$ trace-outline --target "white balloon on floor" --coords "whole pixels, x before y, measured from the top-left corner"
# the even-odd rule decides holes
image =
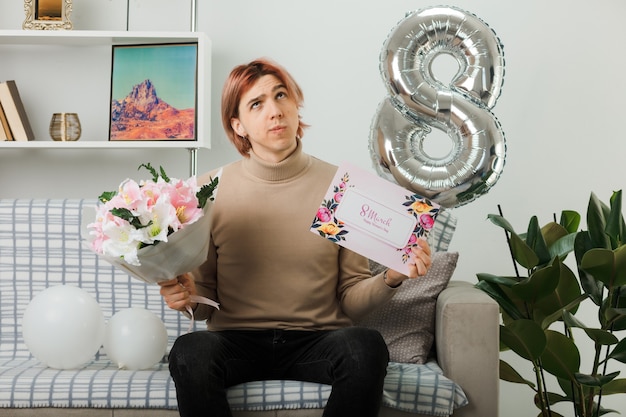
[[[166,352],[168,339],[167,331],[161,319],[149,310],[135,307],[117,311],[106,325],[103,346],[105,352],[112,362],[116,363],[119,368],[136,370],[149,368],[160,362]]]
[[[105,325],[104,316],[96,299],[87,292],[79,287],[68,285],[60,285],[45,289],[32,299],[25,310],[22,320],[22,331],[25,343],[32,355],[43,363],[52,368],[61,369],[70,369],[79,367],[92,359],[99,349],[103,341]]]

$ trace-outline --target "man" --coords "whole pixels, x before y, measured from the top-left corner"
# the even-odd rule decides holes
[[[299,86],[283,68],[267,60],[259,60],[234,68],[226,82],[222,94],[222,121],[227,134],[243,158],[199,179],[201,184],[218,175],[219,184],[212,212],[212,227],[208,260],[197,270],[162,284],[161,293],[170,308],[184,311],[191,306],[195,318],[207,320],[208,330],[184,335],[178,338],[170,354],[170,371],[175,382],[180,416],[232,416],[226,398],[226,388],[246,381],[270,379],[291,379],[331,384],[332,391],[324,412],[327,417],[376,416],[380,407],[383,383],[389,354],[383,339],[377,331],[352,326],[352,321],[389,301],[403,280],[424,275],[431,265],[430,248],[424,239],[413,248],[409,277],[391,269],[372,277],[365,258],[310,232],[309,227],[337,167],[303,153],[301,139],[306,127],[298,114],[304,100]],[[221,305],[219,311],[191,301],[191,294],[216,299]]]

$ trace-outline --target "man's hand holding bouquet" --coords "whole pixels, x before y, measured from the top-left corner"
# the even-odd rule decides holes
[[[89,247],[110,263],[134,277],[147,283],[157,283],[171,280],[198,267],[207,259],[211,221],[209,213],[218,183],[218,177],[203,186],[198,186],[195,177],[184,180],[169,178],[161,166],[158,172],[148,163],[138,167],[147,169],[152,175],[152,179],[138,182],[130,179],[124,180],[116,191],[102,193],[99,198],[101,204],[96,207],[95,221],[86,225]],[[218,304],[210,299],[194,300],[219,308]]]

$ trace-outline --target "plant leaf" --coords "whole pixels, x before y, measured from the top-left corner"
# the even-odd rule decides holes
[[[596,195],[592,191],[589,201],[587,211],[587,225],[589,234],[594,248],[599,248],[612,249],[610,243],[609,237],[605,234],[606,224],[606,218],[610,210],[607,206],[598,199]]]
[[[570,234],[576,233],[580,224],[581,217],[579,213],[575,211],[565,210],[561,214],[560,223],[567,231]]]
[[[506,326],[500,325],[500,341],[520,356],[528,360],[535,361],[542,355],[546,346],[546,337],[544,332],[538,324],[531,320],[521,319],[507,324]]]
[[[579,303],[587,297],[580,298],[581,294],[580,286],[575,275],[568,266],[561,262],[559,264],[559,280],[557,288],[550,294],[546,297],[538,300],[534,307],[534,317],[535,321],[544,321],[542,328],[546,329],[548,325],[557,320],[561,319],[560,310],[565,308],[573,313],[577,310]],[[545,317],[552,317],[551,321],[545,322]],[[572,304],[571,303],[579,298],[578,303]]]
[[[581,262],[581,268],[593,276],[597,280],[603,282],[606,286],[610,288],[612,284],[612,280],[614,260],[613,250],[601,248],[589,249],[583,256]]]
[[[538,264],[539,260],[536,254],[516,232],[509,222],[504,217],[490,213],[487,218],[494,224],[506,230],[509,234],[509,240],[514,259],[522,266],[527,269],[532,269]]]
[[[626,338],[624,338],[618,343],[610,353],[607,357],[616,360],[622,363],[626,363]]]
[[[544,238],[543,231],[539,226],[537,216],[532,216],[529,222],[526,237],[526,243],[533,251],[538,258],[538,264],[543,265],[549,263],[551,259],[547,244]]]
[[[548,409],[544,409],[535,417],[564,417],[563,415],[551,409],[548,412]],[[553,393],[547,393],[550,403],[555,403],[559,402],[564,401],[560,395]],[[541,409],[541,405],[539,402],[538,395],[540,394],[535,394],[534,399],[535,404],[537,408]]]
[[[615,287],[619,287],[626,286],[626,244],[620,246],[614,250],[615,262],[615,278],[613,283]]]
[[[510,288],[519,282],[516,277],[500,276],[495,275],[487,273],[478,273],[477,278],[481,281],[485,281]]]
[[[98,198],[99,201],[103,203],[107,203],[109,201],[118,194],[117,193],[116,191],[110,191],[108,192],[103,192]]]
[[[575,378],[574,374],[579,371],[580,363],[580,354],[578,349],[573,341],[561,333],[551,330],[545,330],[546,342],[546,347],[541,356],[541,362],[544,369],[551,374],[559,378],[574,380]]]
[[[558,257],[563,259],[570,253],[574,250],[574,245],[577,233],[569,234],[562,237],[557,240],[549,247],[550,255],[552,257]]]
[[[626,285],[626,245],[623,245],[614,250],[604,249],[592,249],[583,255],[581,263],[581,268],[592,275],[595,279],[601,281],[610,289],[621,286]]]
[[[592,387],[596,387],[600,388],[609,382],[613,380],[618,376],[620,371],[605,375],[597,375],[597,376],[579,373],[575,373],[575,378],[580,384]]]
[[[623,379],[615,379],[611,381],[604,385],[602,392],[603,396],[604,395],[622,394],[626,393],[626,379],[622,378]]]
[[[557,404],[557,403],[565,401],[571,401],[571,399],[566,396],[552,392],[548,392],[547,394],[549,403],[551,405]],[[555,414],[553,411],[550,415],[553,417],[560,414]]]
[[[519,235],[514,233],[510,235],[511,247],[512,252],[515,259],[522,267],[529,270],[535,268],[539,263],[539,258],[537,255]]]
[[[618,246],[624,243],[624,235],[625,231],[624,220],[622,214],[622,191],[620,190],[613,193],[610,200],[610,213],[607,219],[605,232],[612,240]]]
[[[548,266],[537,270],[526,279],[519,282],[511,288],[512,292],[522,300],[533,303],[538,300],[554,292],[558,285],[560,276],[560,262],[558,258],[555,258],[554,262]]]
[[[563,317],[564,321],[567,325],[571,327],[575,327],[583,329],[588,336],[592,340],[597,344],[602,345],[612,345],[618,343],[618,339],[615,335],[608,331],[600,329],[594,328],[590,328],[586,326],[581,322],[573,315],[567,311],[563,311]]]
[[[593,248],[590,236],[588,230],[577,234],[575,239],[574,248],[577,264],[577,266],[580,282],[583,289],[589,296],[592,301],[598,306],[602,305],[604,285],[601,281],[596,280],[593,276],[581,268],[582,259],[586,252]]]
[[[153,182],[157,182],[158,181],[159,175],[154,167],[149,163],[145,163],[140,165],[139,164],[138,170],[142,168],[142,167],[149,171],[151,173]]]
[[[559,224],[555,222],[551,222],[544,225],[541,229],[541,233],[545,242],[545,243],[548,248],[552,246],[556,242],[560,239],[568,235],[567,231],[564,227]]]
[[[510,233],[515,233],[515,231],[511,224],[503,217],[499,215],[493,214],[489,214],[487,217],[492,223],[504,229]]]
[[[497,302],[501,310],[506,314],[516,320],[521,319],[525,317],[519,310],[517,306],[511,300],[498,285],[483,279],[474,286],[484,292]],[[479,278],[486,276],[490,274],[478,274]]]
[[[525,384],[534,389],[536,384],[524,378],[512,367],[506,362],[500,359],[499,371],[500,379],[506,381],[513,383],[518,383]]]
[[[617,331],[626,330],[626,298],[621,296],[618,300],[618,308],[607,308],[605,311],[605,315],[607,326],[611,326],[613,331]]]
[[[161,165],[160,168],[160,175],[163,179],[164,181],[169,183],[170,181],[170,179],[166,173],[163,167]]]
[[[552,323],[562,318],[562,311],[572,311],[583,301],[587,298],[587,294],[581,294],[580,296],[573,300],[561,309],[558,310],[543,319],[541,327],[546,330]]]
[[[114,208],[110,210],[113,215],[125,220],[137,229],[141,229],[152,225],[152,221],[150,221],[145,225],[141,224],[140,219],[136,216],[129,210],[125,208]]]
[[[196,194],[197,199],[198,197],[199,207],[204,208],[208,200],[213,201],[215,196],[213,196],[214,192],[217,187],[219,180],[218,176],[217,178],[212,178],[210,182],[203,185],[200,189]]]

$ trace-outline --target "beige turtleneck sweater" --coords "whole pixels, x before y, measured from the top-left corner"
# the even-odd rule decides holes
[[[303,153],[301,142],[297,150],[283,162],[273,164],[260,160],[252,151],[249,157],[223,167],[219,176],[219,184],[212,212],[211,244],[208,260],[193,274],[199,294],[220,302],[220,311],[200,304],[194,313],[195,319],[206,319],[210,330],[242,329],[273,329],[328,330],[351,325],[352,321],[368,313],[388,301],[395,291],[385,284],[381,275],[370,277],[367,259],[309,231],[317,210],[336,171],[336,167]],[[216,171],[199,178],[200,183],[206,183]]]

